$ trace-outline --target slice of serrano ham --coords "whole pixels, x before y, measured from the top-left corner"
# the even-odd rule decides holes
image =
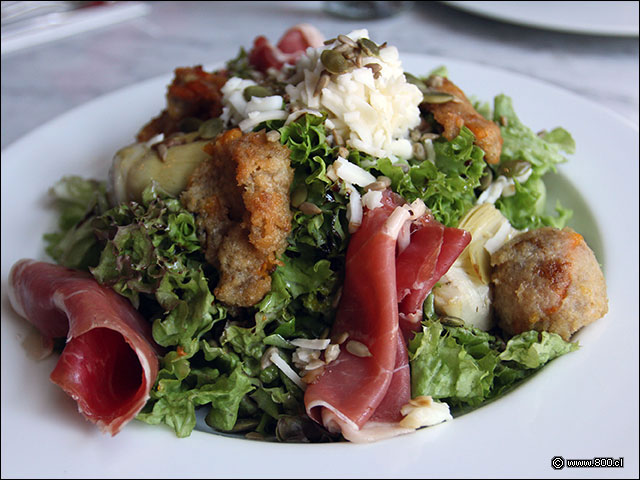
[[[397,261],[397,275],[396,279],[400,304],[399,311],[401,328],[406,340],[410,339],[412,332],[418,331],[423,314],[422,310],[424,301],[433,287],[448,270],[469,243],[472,236],[466,231],[461,229],[446,227],[433,219],[422,224],[411,236],[409,246],[399,254]]]
[[[88,274],[48,263],[25,259],[19,261],[12,267],[9,277],[9,297],[14,310],[37,328],[47,338],[66,338],[66,344],[50,378],[77,402],[80,412],[104,432],[114,435],[142,409],[146,402],[158,372],[158,347],[152,339],[150,325],[133,307],[128,301],[110,288],[102,286]]]
[[[403,418],[401,410],[411,399],[410,371],[406,341],[422,317],[422,304],[432,287],[451,265],[470,240],[469,234],[461,230],[444,227],[429,214],[421,215],[399,197],[388,190],[383,193],[382,206],[372,210],[366,209],[361,226],[351,237],[347,253],[345,279],[342,297],[332,331],[332,339],[349,334],[342,345],[339,357],[327,366],[323,374],[307,387],[305,394],[305,404],[308,415],[331,431],[341,433],[345,439],[354,442],[369,442],[414,431],[400,424]],[[405,237],[399,245],[398,239],[401,234]],[[349,348],[349,341],[357,343]]]
[[[317,48],[323,45],[324,39],[323,35],[314,27],[308,24],[299,24],[286,31],[285,33],[276,45],[271,44],[267,38],[263,36],[259,36],[254,40],[254,44],[248,55],[249,62],[260,71],[265,72],[270,68],[280,69],[286,64],[294,64],[309,47]]]
[[[343,435],[349,430],[357,431],[368,421],[384,398],[395,371],[398,328],[398,308],[395,283],[388,279],[395,279],[395,251],[398,232],[390,227],[390,208],[381,207],[365,212],[361,226],[353,235],[348,248],[344,287],[336,319],[332,328],[332,336],[349,336],[342,344],[338,358],[328,366],[317,382],[309,385],[305,394],[305,403],[308,415],[331,430],[342,430]]]

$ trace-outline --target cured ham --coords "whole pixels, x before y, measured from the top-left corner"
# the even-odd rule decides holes
[[[88,274],[48,263],[25,259],[18,262],[12,267],[9,277],[9,297],[14,310],[31,323],[47,338],[66,338],[66,344],[50,378],[77,402],[79,411],[104,432],[114,435],[142,409],[146,402],[158,372],[158,347],[152,339],[150,325],[127,300],[108,287],[101,286]]]
[[[461,229],[446,227],[434,219],[430,219],[411,234],[409,246],[398,255],[396,279],[398,291],[400,323],[406,340],[410,339],[411,333],[419,328],[422,317],[422,306],[427,296],[435,284],[448,270],[472,239],[470,233]]]
[[[263,36],[256,37],[253,47],[248,55],[249,61],[254,67],[260,71],[265,72],[270,68],[281,69],[284,64],[294,64],[307,48],[312,47],[316,48],[322,46],[324,41],[323,35],[313,26],[306,24],[299,24],[286,31],[275,47],[267,38]]]
[[[340,304],[331,335],[349,334],[337,359],[329,365],[318,382],[309,386],[305,394],[306,412],[318,422],[322,422],[322,409],[327,409],[337,416],[336,423],[346,424],[352,429],[358,430],[367,422],[383,399],[387,391],[395,370],[398,328],[397,320],[398,308],[394,282],[388,282],[388,278],[395,278],[395,251],[397,235],[385,228],[390,217],[388,208],[379,208],[366,212],[361,226],[352,237],[347,254],[345,280]],[[355,354],[350,352],[349,345],[362,346],[367,350]],[[331,429],[336,430],[336,425],[325,425]]]
[[[305,404],[308,415],[331,431],[340,432],[348,441],[367,442],[413,431],[401,424],[403,417],[401,410],[411,399],[410,372],[406,345],[407,333],[413,330],[413,324],[401,329],[400,319],[415,313],[415,304],[419,303],[420,308],[429,291],[450,266],[469,241],[468,234],[462,230],[446,228],[432,217],[416,211],[416,206],[404,204],[404,200],[388,190],[383,193],[382,206],[365,210],[361,227],[352,235],[347,253],[345,278],[343,293],[332,332],[332,338],[348,336],[341,346],[340,354],[305,391]],[[399,234],[408,235],[407,245],[398,245]]]

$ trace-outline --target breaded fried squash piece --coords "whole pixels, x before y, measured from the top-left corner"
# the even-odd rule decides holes
[[[424,103],[422,107],[433,113],[435,119],[444,129],[442,135],[448,140],[454,139],[459,133],[461,128],[465,126],[475,134],[475,144],[485,152],[485,159],[488,164],[495,164],[499,162],[503,142],[499,126],[495,123],[486,119],[480,114],[475,109],[462,90],[445,77],[438,77],[437,83],[432,88],[453,95],[457,99],[444,103]]]
[[[243,134],[238,128],[226,132],[205,147],[205,151],[211,155],[211,159],[202,163],[194,172],[181,199],[187,209],[196,214],[201,242],[204,246],[206,260],[219,269],[221,276],[220,282],[214,292],[218,299],[230,305],[246,307],[256,305],[270,289],[271,281],[270,275],[278,264],[278,258],[286,248],[291,225],[292,216],[289,206],[289,191],[293,176],[293,170],[290,165],[288,148],[277,142],[268,141],[264,132]]]

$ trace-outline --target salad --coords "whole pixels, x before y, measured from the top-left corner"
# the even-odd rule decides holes
[[[209,73],[200,66],[178,68],[167,92],[167,107],[134,133],[136,142],[116,152],[108,179],[62,178],[51,191],[60,212],[59,230],[45,235],[46,249],[56,266],[24,260],[15,265],[10,278],[12,305],[50,340],[49,349],[62,357],[51,378],[78,401],[80,411],[103,430],[115,435],[131,418],[172,428],[179,437],[188,437],[194,428],[281,442],[373,441],[445,422],[503,395],[557,357],[578,349],[571,335],[607,312],[606,288],[597,260],[578,232],[565,227],[572,213],[558,203],[551,215],[547,210],[544,177],[575,150],[571,134],[559,127],[537,134],[521,123],[508,96],[499,94],[490,104],[466,96],[442,66],[430,72],[404,72],[397,48],[372,40],[365,29],[327,40],[308,24],[288,30],[275,46],[262,36],[219,69]],[[89,364],[101,364],[98,374],[79,373]]]

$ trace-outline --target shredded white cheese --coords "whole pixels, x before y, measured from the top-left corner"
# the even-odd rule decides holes
[[[353,69],[337,76],[317,93],[316,89],[324,68],[320,58],[323,51],[334,45],[328,45],[314,49],[309,48],[296,64],[296,73],[292,80],[293,85],[287,85],[286,90],[292,103],[304,107],[328,112],[328,117],[325,124],[329,130],[335,130],[347,145],[376,157],[409,158],[412,154],[412,147],[408,137],[410,129],[416,127],[420,121],[419,105],[422,101],[422,94],[416,86],[406,81],[397,48],[390,46],[380,49],[379,56],[364,56],[361,65],[380,64],[380,75],[376,79],[371,68],[363,67]],[[363,29],[352,32],[346,36],[355,41],[361,38],[369,38],[368,31]]]
[[[292,345],[308,349],[317,350],[323,350],[327,348],[331,341],[330,339],[294,339],[289,341]]]
[[[369,211],[382,206],[382,191],[370,190],[362,196],[362,200],[363,206],[367,207]]]
[[[306,390],[306,385],[299,376],[279,354],[276,350],[270,354],[270,360],[290,379],[299,387],[303,390]]]
[[[438,424],[453,418],[450,413],[449,407],[447,403],[433,401],[431,396],[425,397],[418,397],[412,400],[401,408],[401,414],[405,417],[398,423],[402,427],[417,429],[417,428],[430,426]]]
[[[236,125],[244,132],[248,132],[252,130],[261,123],[270,120],[282,120],[286,119],[288,115],[284,110],[284,101],[282,97],[278,95],[263,97],[252,97],[248,102],[244,97],[244,90],[248,87],[258,85],[253,80],[243,79],[236,77],[231,77],[227,81],[221,90],[223,96],[222,100],[223,106],[223,111],[221,118],[228,124]]]
[[[327,168],[327,176],[331,179],[335,181],[339,178],[350,184],[353,184],[362,187],[364,187],[376,181],[376,178],[370,173],[359,166],[340,156]]]

